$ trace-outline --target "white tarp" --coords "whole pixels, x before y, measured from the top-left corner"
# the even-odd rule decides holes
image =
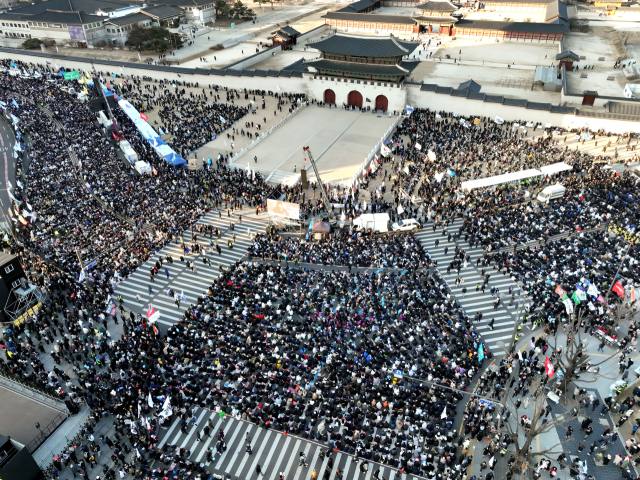
[[[462,190],[466,190],[470,191],[474,189],[482,188],[492,186],[518,181],[525,179],[544,175],[540,170],[530,169],[496,176],[490,177],[464,182],[462,182]]]
[[[549,175],[557,173],[563,171],[572,170],[573,167],[563,162],[557,163],[541,167],[540,170],[544,175]]]

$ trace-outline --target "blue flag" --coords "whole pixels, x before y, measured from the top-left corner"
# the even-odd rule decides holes
[[[485,357],[483,349],[483,344],[480,344],[478,348],[478,357],[481,362]]]
[[[17,108],[19,108],[19,106],[16,101],[15,99],[16,98],[12,99],[12,105],[13,105]]]

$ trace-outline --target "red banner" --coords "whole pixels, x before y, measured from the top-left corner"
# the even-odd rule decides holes
[[[145,121],[149,120],[148,119],[148,118],[145,114],[141,113],[140,114],[140,118],[144,120]]]

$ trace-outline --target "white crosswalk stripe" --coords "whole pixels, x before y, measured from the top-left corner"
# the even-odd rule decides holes
[[[144,314],[151,303],[160,313],[159,324],[171,325],[182,320],[186,308],[208,289],[220,273],[220,267],[227,268],[243,257],[252,242],[249,236],[265,231],[268,220],[266,213],[255,217],[255,210],[245,209],[228,218],[226,211],[220,217],[217,211],[211,211],[196,223],[200,225],[211,225],[221,230],[222,235],[218,238],[215,234],[211,237],[196,232],[197,242],[193,243],[194,233],[188,229],[177,242],[169,243],[138,268],[115,288],[115,297],[122,294],[125,310]],[[166,295],[170,288],[179,296],[184,292],[188,302],[182,302],[178,305],[173,297]],[[158,259],[164,260],[152,282],[150,276],[150,270]],[[194,254],[190,248],[195,243],[206,249],[206,254]],[[186,266],[187,260],[194,263],[196,271],[190,271]],[[182,238],[190,251],[186,256],[181,244]],[[168,263],[164,258],[169,254],[173,259],[173,264]],[[212,265],[204,265],[203,256],[208,259]],[[234,223],[234,231],[229,228],[229,222]],[[230,240],[233,244],[233,248],[227,247]],[[238,214],[242,216],[242,223],[239,223]],[[214,247],[220,245],[220,254]],[[231,239],[235,233],[236,240]],[[137,294],[141,300],[136,300]]]
[[[434,232],[432,223],[428,223],[416,236],[422,243],[424,247],[429,253],[431,259],[437,261],[439,270],[455,298],[460,304],[468,316],[473,319],[476,313],[482,313],[482,320],[475,324],[486,346],[497,354],[503,353],[497,343],[511,338],[517,318],[520,304],[519,298],[521,293],[520,287],[507,276],[490,267],[484,267],[490,278],[483,293],[482,287],[485,282],[481,271],[483,267],[477,264],[477,259],[483,260],[483,248],[476,246],[470,248],[469,244],[459,239],[457,245],[454,237],[462,224],[462,220],[457,219],[446,228],[445,236],[440,225]],[[469,261],[466,267],[461,269],[458,274],[454,269],[447,273],[447,267],[454,258],[456,245],[470,255]],[[499,307],[494,308],[495,297],[491,295],[492,286],[498,289],[501,300]],[[515,296],[514,304],[510,305],[511,298],[510,287]],[[488,323],[494,318],[493,330],[489,328]],[[464,282],[456,286],[457,277]],[[526,299],[524,305],[529,303]]]
[[[204,436],[199,443],[195,431],[203,432],[209,418],[217,417],[217,413],[197,407],[195,414],[197,421],[195,427],[188,422],[188,434],[183,434],[180,430],[180,417],[172,419],[169,429],[161,429],[159,446],[176,445],[190,451],[192,461],[199,463],[204,462],[207,449],[217,442],[216,434],[220,427],[224,427],[227,450],[220,455],[214,448],[213,452],[214,460],[211,464],[205,463],[207,470],[223,476],[229,475],[233,478],[256,478],[256,466],[260,466],[265,479],[277,478],[281,471],[288,480],[311,478],[311,473],[315,468],[318,480],[324,479],[324,472],[328,470],[329,478],[335,480],[337,468],[341,471],[344,479],[372,480],[374,471],[380,468],[380,478],[391,480],[397,477],[406,480],[419,480],[413,475],[396,475],[396,469],[369,460],[368,472],[364,475],[360,471],[360,461],[345,452],[333,453],[333,467],[328,469],[328,457],[319,458],[320,449],[328,450],[327,445],[275,431],[229,417],[223,422],[218,418],[211,430],[211,438]],[[253,451],[250,456],[246,451],[246,436],[248,432]],[[299,464],[301,450],[305,454],[308,467]]]

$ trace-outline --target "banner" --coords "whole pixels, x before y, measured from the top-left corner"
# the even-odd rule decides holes
[[[77,71],[65,72],[63,75],[64,80],[75,80],[79,79],[79,72],[76,70]]]
[[[267,208],[268,214],[272,215],[285,217],[300,220],[300,205],[288,202],[281,201],[277,200],[269,199],[267,201]]]
[[[142,114],[126,100],[122,99],[118,103],[123,110],[134,124],[140,133],[154,148],[156,152],[168,162],[175,166],[187,163],[186,160],[176,153],[172,148],[167,145],[157,133],[141,116]]]

